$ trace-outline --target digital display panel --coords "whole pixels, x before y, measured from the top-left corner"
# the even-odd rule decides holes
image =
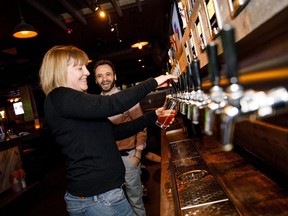
[[[13,103],[13,107],[14,109],[15,115],[19,115],[24,114],[24,111],[22,102],[15,102],[17,103]]]
[[[179,16],[177,10],[177,5],[175,4],[174,3],[172,15],[172,19],[171,21],[172,27],[174,34],[177,34],[180,41],[182,40],[182,28],[180,23]]]

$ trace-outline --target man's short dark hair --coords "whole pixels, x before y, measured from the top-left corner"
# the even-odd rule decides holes
[[[99,60],[95,63],[94,68],[94,72],[95,72],[97,67],[102,65],[106,65],[106,64],[110,66],[112,68],[113,74],[116,74],[116,71],[114,66],[112,62],[108,60],[104,59],[100,60]]]

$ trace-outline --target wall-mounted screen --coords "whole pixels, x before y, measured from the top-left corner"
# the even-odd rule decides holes
[[[182,21],[180,21],[177,7],[176,3],[174,3],[173,8],[172,15],[171,26],[172,24],[173,33],[178,35],[179,41],[183,40],[182,39]]]
[[[15,115],[19,115],[24,114],[24,111],[22,102],[15,102],[17,103],[13,103],[13,107],[14,109]]]

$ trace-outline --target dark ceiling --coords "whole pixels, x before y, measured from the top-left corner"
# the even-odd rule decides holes
[[[37,37],[29,39],[16,39],[12,37],[13,28],[20,23],[20,14],[17,0],[10,0],[8,1],[1,1],[0,16],[0,72],[1,76],[0,85],[0,91],[31,83],[34,87],[38,87],[38,73],[42,58],[46,51],[55,45],[74,45],[84,50],[88,55],[90,59],[94,61],[100,58],[106,58],[110,60],[115,64],[117,72],[118,83],[128,85],[159,74],[163,73],[167,59],[167,54],[169,46],[169,37],[171,4],[172,0],[99,0],[98,2],[101,6],[110,16],[111,24],[117,25],[118,31],[111,32],[108,17],[104,20],[100,18],[92,12],[96,0],[18,0],[19,4],[24,20],[40,32]],[[130,48],[131,44],[141,40],[149,41],[149,45],[142,48],[142,50]],[[93,62],[88,65],[88,69],[92,72],[93,66]],[[93,82],[93,78],[90,75],[89,83]],[[142,62],[138,63],[138,59],[142,59]],[[68,30],[73,30],[69,34]]]

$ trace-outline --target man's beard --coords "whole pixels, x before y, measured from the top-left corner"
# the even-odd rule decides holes
[[[115,85],[116,81],[114,79],[111,83],[109,88],[107,89],[103,89],[101,85],[99,85],[103,92],[107,92],[111,91],[111,90]]]

